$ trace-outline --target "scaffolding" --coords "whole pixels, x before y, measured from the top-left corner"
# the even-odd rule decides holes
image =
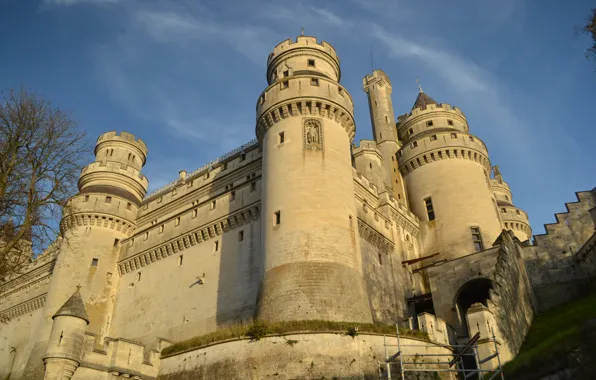
[[[481,334],[477,333],[466,344],[460,345],[451,345],[447,346],[454,350],[452,354],[430,353],[425,353],[405,354],[402,350],[407,347],[412,348],[428,348],[428,345],[402,344],[398,325],[396,323],[397,339],[397,344],[389,344],[387,341],[387,336],[384,336],[386,375],[385,379],[392,380],[391,364],[399,364],[400,377],[396,377],[395,379],[405,380],[405,373],[410,372],[438,372],[456,373],[460,379],[481,379],[490,374],[489,380],[504,379],[497,341],[493,329],[491,328],[492,339],[489,339],[487,343],[494,343],[494,353],[482,359],[479,357],[478,342]],[[493,369],[481,369],[481,365],[497,358],[497,368]],[[476,368],[465,368],[464,363],[464,357],[473,357],[475,362]],[[429,357],[437,361],[415,362],[407,358]],[[389,356],[390,352],[394,350],[396,346],[398,351]],[[441,360],[449,357],[453,358],[448,361]]]

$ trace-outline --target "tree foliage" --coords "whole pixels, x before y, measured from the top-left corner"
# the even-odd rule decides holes
[[[586,23],[582,30],[587,34],[591,36],[592,40],[592,46],[587,49],[586,55],[589,59],[591,57],[596,59],[596,8],[591,9],[591,15],[586,21]]]
[[[82,167],[81,159],[88,150],[85,140],[85,134],[77,128],[77,124],[68,114],[53,106],[50,102],[26,89],[22,89],[3,92],[0,104],[0,280],[12,274],[31,261],[34,252],[42,251],[59,233],[59,219],[68,199],[76,193],[78,177]]]

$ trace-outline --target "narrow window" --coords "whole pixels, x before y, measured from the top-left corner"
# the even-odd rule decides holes
[[[274,211],[274,225],[279,225],[281,222],[281,213],[280,211],[276,211],[275,213]]]
[[[314,67],[315,65],[315,60],[313,59],[308,59],[308,66]]]
[[[395,157],[394,156],[391,157],[393,162],[394,160],[395,162]]]
[[[427,213],[428,219],[430,221],[435,220],[435,215],[433,206],[431,197],[424,199],[424,201]]]
[[[235,199],[235,195],[236,195],[235,191],[231,191],[230,194],[230,201],[234,201]]]
[[[183,255],[180,255],[178,258],[178,265],[181,266],[183,262]]]
[[[416,141],[414,141],[411,146],[413,147],[411,148],[416,148],[418,145]]]
[[[217,252],[219,248],[219,241],[215,241],[214,244],[214,251]]]
[[[450,134],[452,139],[457,139],[457,134],[456,133],[452,133]]]
[[[282,89],[287,89],[289,86],[289,81],[285,80],[286,81],[282,81],[281,84]]]
[[[288,77],[289,75],[289,71],[287,70],[283,72],[283,77]]]
[[[509,197],[506,195],[505,194],[505,198],[508,202],[509,201]]]
[[[437,135],[431,135],[430,138],[431,141],[433,141],[437,140]]]
[[[517,215],[521,215],[521,214],[519,210],[516,210]],[[565,221],[568,226],[568,220],[566,219]]]
[[[469,136],[470,141],[474,141],[474,140],[473,136]]]
[[[118,247],[119,241],[119,239],[114,239],[113,247],[114,245],[114,247]]]
[[[451,120],[447,120],[447,122],[449,126],[453,126],[453,121]]]
[[[311,85],[314,86],[319,86],[319,80],[315,78],[311,78]]]
[[[484,250],[484,248],[481,234],[480,229],[479,227],[471,227],[472,238],[474,246],[476,250],[476,251],[480,251]]]
[[[388,116],[385,116],[385,119],[386,123],[390,123],[389,122]]]
[[[242,229],[240,232],[239,230],[238,237],[238,241],[241,242],[244,240],[244,232]]]
[[[203,179],[208,179],[210,177],[210,173],[208,172],[206,172],[203,177]]]
[[[250,192],[252,192],[256,190],[256,182],[252,182],[250,185]]]
[[[378,255],[379,264],[382,265],[383,265],[382,258],[382,256],[380,252]]]
[[[128,161],[130,161],[132,156],[132,155],[130,152],[128,155]]]
[[[501,208],[501,212],[504,213],[506,213],[506,209],[505,208]]]
[[[131,210],[132,206],[132,205],[129,201],[127,204],[127,210]]]
[[[84,201],[87,202],[89,201],[89,195],[85,195]]]
[[[193,218],[197,217],[198,211],[198,209],[194,209],[192,212],[192,216]]]
[[[140,281],[141,279],[141,272],[138,272],[137,277],[137,281]]]
[[[91,267],[97,267],[98,265],[98,260],[97,258],[93,258],[91,263]]]
[[[280,132],[279,135],[279,144],[283,144],[285,140],[285,136],[284,132]]]
[[[375,107],[379,105],[378,104],[376,100],[374,101]]]
[[[180,224],[181,218],[179,217],[177,217],[175,222],[175,226],[179,226]]]
[[[215,209],[216,207],[216,202],[214,199],[211,203],[211,210]]]
[[[369,163],[370,169],[372,169],[372,163]]]
[[[409,135],[411,136],[413,134],[413,130],[411,127],[408,131]]]
[[[131,238],[130,243],[130,247],[134,246],[135,239],[133,238]]]
[[[111,203],[112,199],[112,197],[110,196],[106,196],[105,201],[105,203]]]
[[[426,125],[428,126],[426,127],[430,127],[433,126],[433,122],[434,121],[430,120],[428,121],[427,121]]]
[[[242,153],[240,157],[240,161],[244,161],[246,158],[246,154],[244,153]]]
[[[110,156],[113,156],[113,149],[111,149],[110,152]]]

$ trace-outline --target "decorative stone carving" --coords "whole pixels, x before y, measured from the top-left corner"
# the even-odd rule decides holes
[[[322,122],[318,119],[308,118],[304,120],[303,132],[304,134],[304,150],[323,150],[323,129]]]

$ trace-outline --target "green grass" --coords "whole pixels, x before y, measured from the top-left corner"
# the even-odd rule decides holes
[[[536,316],[520,350],[516,358],[504,366],[504,374],[509,375],[520,374],[547,363],[551,363],[557,354],[565,355],[579,345],[580,340],[579,327],[585,320],[596,317],[596,293],[590,295]]]
[[[244,338],[258,340],[266,336],[290,334],[291,333],[309,331],[342,333],[354,337],[359,333],[396,334],[395,325],[354,323],[350,322],[336,322],[316,320],[307,320],[305,321],[293,321],[274,323],[268,323],[259,321],[244,325],[237,325],[218,330],[212,333],[191,338],[177,343],[162,350],[162,356],[168,356],[191,349],[195,349],[206,345],[231,339]],[[404,329],[400,329],[400,333],[405,336],[428,340],[428,334],[424,332]]]

